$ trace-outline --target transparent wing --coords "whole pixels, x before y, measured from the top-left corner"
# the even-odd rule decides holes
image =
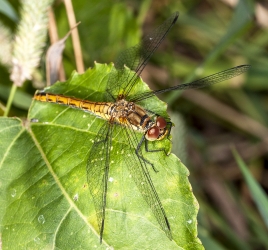
[[[217,83],[224,81],[237,76],[247,71],[250,67],[250,65],[239,65],[241,66],[234,67],[214,74],[195,81],[188,83],[178,85],[171,87],[165,89],[148,92],[143,93],[132,98],[128,101],[137,102],[141,101],[143,100],[154,96],[159,94],[174,90],[180,90],[193,89],[206,87],[211,85]]]
[[[176,12],[168,19],[161,25],[148,35],[143,38],[141,42],[135,46],[128,49],[122,52],[119,56],[115,63],[115,68],[113,68],[109,75],[107,91],[111,97],[115,100],[119,94],[127,96],[137,81],[141,73],[154,52],[159,46],[171,28],[175,23],[178,17],[178,13]],[[136,72],[135,74],[130,73],[125,70],[125,66]]]
[[[113,124],[106,122],[101,128],[95,138],[89,156],[87,166],[87,178],[90,192],[92,196],[96,212],[98,225],[100,232],[100,242],[102,241],[103,231],[104,231],[105,213],[106,206],[107,184],[109,171],[110,161],[110,152]]]
[[[128,127],[127,129],[122,129],[124,135],[124,139],[129,144],[131,148],[124,148],[125,153],[126,152],[125,156],[124,161],[127,166],[132,178],[139,190],[142,196],[147,203],[151,209],[159,224],[168,237],[168,238],[172,240],[172,236],[170,226],[162,204],[151,179],[147,166],[151,167],[140,157],[138,157],[135,151],[139,142],[132,128]],[[140,150],[139,154],[142,155],[142,153]]]

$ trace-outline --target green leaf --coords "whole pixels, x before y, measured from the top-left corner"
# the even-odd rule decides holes
[[[268,198],[267,196],[260,186],[253,177],[249,171],[247,167],[238,153],[234,148],[233,150],[233,154],[240,169],[244,177],[249,189],[252,196],[252,198],[255,202],[262,217],[267,227],[268,227]]]
[[[28,122],[23,123],[17,119],[0,118],[0,127],[1,181],[1,220],[2,242],[3,249],[93,249],[106,249],[111,246],[116,249],[204,249],[197,235],[197,218],[198,204],[192,192],[188,179],[189,171],[173,153],[168,156],[163,152],[143,152],[145,158],[152,162],[159,172],[155,172],[150,165],[146,165],[169,220],[174,241],[169,240],[165,233],[161,229],[150,208],[144,200],[129,173],[124,161],[125,157],[131,157],[124,154],[124,148],[131,146],[122,140],[119,132],[114,134],[108,185],[105,226],[102,246],[99,242],[99,231],[93,201],[88,188],[86,173],[87,160],[92,143],[99,129],[106,121],[91,114],[81,110],[57,104],[33,101],[28,117]],[[57,83],[44,91],[80,98],[102,101],[104,92],[111,66],[96,64],[94,68],[81,75],[74,73],[66,83]],[[162,115],[166,115],[166,105],[155,97],[140,104],[144,107]],[[164,148],[170,151],[170,142],[167,138],[153,143],[149,142],[149,148]],[[132,94],[143,92],[149,87],[139,80]],[[137,132],[137,137],[141,138],[142,134]]]

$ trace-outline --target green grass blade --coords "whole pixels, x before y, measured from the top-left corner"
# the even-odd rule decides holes
[[[253,177],[249,171],[246,165],[235,149],[232,150],[232,151],[236,161],[244,177],[252,196],[253,200],[254,200],[263,219],[267,227],[268,227],[268,198],[260,186]]]
[[[14,21],[17,21],[18,20],[18,16],[11,4],[8,1],[4,0],[0,0],[0,12],[4,14]]]

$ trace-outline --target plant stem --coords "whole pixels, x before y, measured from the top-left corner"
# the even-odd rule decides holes
[[[5,112],[4,110],[4,115],[2,116],[7,117],[8,114],[12,103],[14,98],[17,87],[17,85],[13,83],[10,94],[9,95],[8,101],[6,107]]]

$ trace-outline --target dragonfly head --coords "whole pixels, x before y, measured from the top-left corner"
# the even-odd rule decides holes
[[[118,94],[117,99],[117,101],[124,99],[125,99],[125,95],[122,93],[123,94]]]
[[[161,140],[167,135],[168,131],[167,127],[167,123],[165,119],[163,117],[159,116],[160,117],[157,117],[155,121],[152,125],[147,131],[145,135],[145,138],[150,141]]]

